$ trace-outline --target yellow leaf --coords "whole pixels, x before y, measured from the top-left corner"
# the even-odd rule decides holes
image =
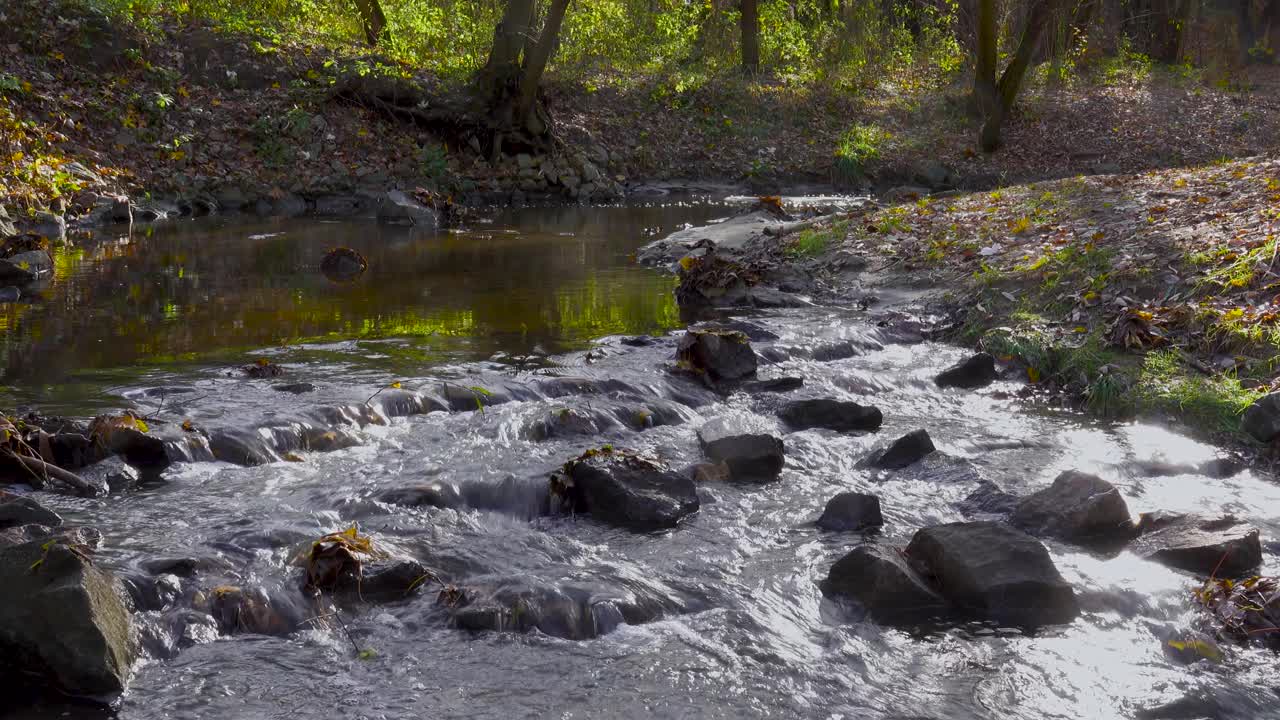
[[[22,81],[21,86],[22,90],[26,93],[30,93],[33,88],[32,84],[28,81]]]
[[[1013,222],[1010,226],[1011,231],[1015,234],[1019,234],[1024,232],[1030,228],[1031,220],[1025,216]]]
[[[402,383],[400,381],[396,381],[396,382],[391,383],[388,387],[392,389],[399,389],[402,387]]]
[[[680,259],[679,263],[681,268],[686,271],[690,270],[694,266],[696,262],[695,258],[691,256],[685,256]]]
[[[189,97],[189,90],[184,86],[180,85],[177,89],[177,94],[182,97]]]
[[[174,161],[179,161],[185,158],[185,151],[180,150],[176,150],[169,153],[169,158]]]
[[[1078,326],[1073,329],[1073,333],[1080,334],[1084,334],[1088,332],[1087,328],[1083,326]]]
[[[210,100],[211,105],[216,107],[221,105],[222,103],[220,99],[215,97]]]
[[[293,452],[287,452],[283,457],[285,461],[292,462],[305,462],[304,458],[298,454]]]
[[[279,82],[275,82],[271,85],[272,89],[281,89],[281,86]]]
[[[1184,178],[1177,178],[1173,184],[1175,188],[1185,188],[1189,182]]]
[[[1030,366],[1027,370],[1028,377],[1030,382],[1033,384],[1039,383],[1041,375],[1038,369]]]
[[[1105,238],[1105,233],[1101,231],[1097,231],[1090,237],[1095,241],[1099,241]]]
[[[366,137],[369,135],[369,131],[364,128],[360,128],[357,132],[358,137]]]

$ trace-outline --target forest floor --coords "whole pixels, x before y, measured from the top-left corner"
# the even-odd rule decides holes
[[[779,241],[793,258],[858,255],[868,261],[867,275],[892,283],[949,289],[944,303],[954,315],[951,339],[976,345],[1023,370],[1030,394],[1105,416],[1153,415],[1179,422],[1199,434],[1240,446],[1249,445],[1240,414],[1256,399],[1280,389],[1280,161],[1271,156],[1181,168],[1067,178],[948,197],[933,197],[841,215]]]
[[[15,0],[5,6],[0,26],[0,204],[20,219],[50,209],[74,219],[108,196],[212,196],[229,187],[250,198],[415,186],[494,199],[520,185],[516,162],[492,164],[468,147],[450,147],[418,128],[336,99],[334,89],[343,74],[392,74],[445,93],[447,84],[418,69],[381,60],[360,46],[336,47],[305,38],[254,36],[173,20],[144,31],[62,3]],[[1101,59],[1066,78],[1040,72],[1008,125],[1006,148],[992,156],[974,152],[974,125],[965,110],[963,77],[905,66],[866,87],[800,86],[767,76],[750,82],[734,73],[681,89],[668,78],[555,76],[548,83],[547,98],[562,135],[571,142],[608,148],[607,177],[624,185],[676,178],[737,183],[765,192],[814,183],[852,190],[903,185],[984,189],[1043,179],[1178,167],[1272,152],[1280,141],[1280,78],[1264,70],[1226,80],[1201,71],[1159,69],[1136,58]]]

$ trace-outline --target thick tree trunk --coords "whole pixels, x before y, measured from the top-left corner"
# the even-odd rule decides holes
[[[545,125],[536,113],[536,100],[542,77],[546,67],[559,43],[559,35],[563,20],[571,0],[552,0],[541,34],[537,43],[526,51],[523,76],[521,80],[518,113],[519,120],[532,135],[540,135],[546,131]]]
[[[379,41],[390,41],[390,32],[387,19],[381,7],[380,0],[355,0],[367,42],[372,47],[376,47]]]
[[[740,13],[742,67],[744,72],[750,75],[756,75],[760,69],[760,31],[758,9],[758,0],[741,0]]]
[[[977,0],[976,25],[976,54],[974,92],[974,106],[979,116],[983,118],[988,117],[996,106],[996,83],[998,39],[998,24],[996,0]]]
[[[985,152],[994,152],[1000,145],[1001,125],[1012,108],[1043,34],[1053,14],[1054,0],[1036,0],[1030,12],[1018,46],[1012,59],[1001,76],[996,91],[995,102],[986,118],[980,134],[980,147]]]

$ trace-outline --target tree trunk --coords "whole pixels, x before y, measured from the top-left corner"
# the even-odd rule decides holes
[[[759,36],[760,32],[758,10],[758,0],[741,0],[740,10],[742,67],[744,72],[751,76],[758,73],[760,69],[760,59]]]
[[[1037,50],[1038,45],[1052,15],[1054,4],[1053,0],[1036,0],[1030,11],[1023,33],[1013,58],[1001,76],[996,92],[996,101],[986,119],[980,135],[980,147],[985,152],[994,152],[1000,145],[1000,134],[1002,123],[1012,108],[1026,73]]]
[[[974,92],[974,106],[980,118],[987,118],[996,106],[996,83],[998,39],[998,25],[996,0],[977,0],[976,27],[977,32]]]
[[[355,0],[367,42],[372,47],[376,47],[379,41],[390,41],[390,32],[387,20],[379,0]]]
[[[563,20],[571,0],[552,0],[542,31],[537,43],[526,51],[523,77],[521,81],[518,117],[523,126],[533,135],[539,135],[546,131],[545,123],[537,116],[536,109],[537,94],[543,74],[548,63],[559,43],[559,35]]]

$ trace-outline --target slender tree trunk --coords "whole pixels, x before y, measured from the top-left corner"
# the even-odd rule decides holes
[[[376,47],[379,41],[389,41],[391,36],[387,20],[379,0],[355,0],[367,42],[372,47]]]
[[[1028,16],[1026,24],[1013,58],[1002,74],[996,90],[996,101],[986,118],[980,136],[980,146],[984,152],[993,152],[1001,145],[1000,135],[1002,123],[1012,108],[1043,34],[1053,14],[1054,0],[1036,0]]]
[[[536,114],[535,107],[539,86],[546,67],[559,43],[559,34],[566,12],[571,0],[552,0],[542,31],[537,43],[528,49],[525,54],[524,72],[521,84],[518,112],[521,123],[534,135],[539,135],[545,132],[545,126]]]
[[[756,75],[760,69],[760,32],[758,10],[758,0],[741,0],[740,10],[742,67],[744,72],[750,75]]]
[[[998,39],[998,24],[996,0],[977,0],[976,27],[976,48],[977,54],[975,66],[974,97],[975,108],[979,116],[983,118],[988,117],[996,106],[996,83]]]
[[[517,65],[528,40],[535,7],[535,0],[507,0],[507,5],[502,20],[496,28],[494,43],[485,70],[491,75],[508,73],[510,68]]]

